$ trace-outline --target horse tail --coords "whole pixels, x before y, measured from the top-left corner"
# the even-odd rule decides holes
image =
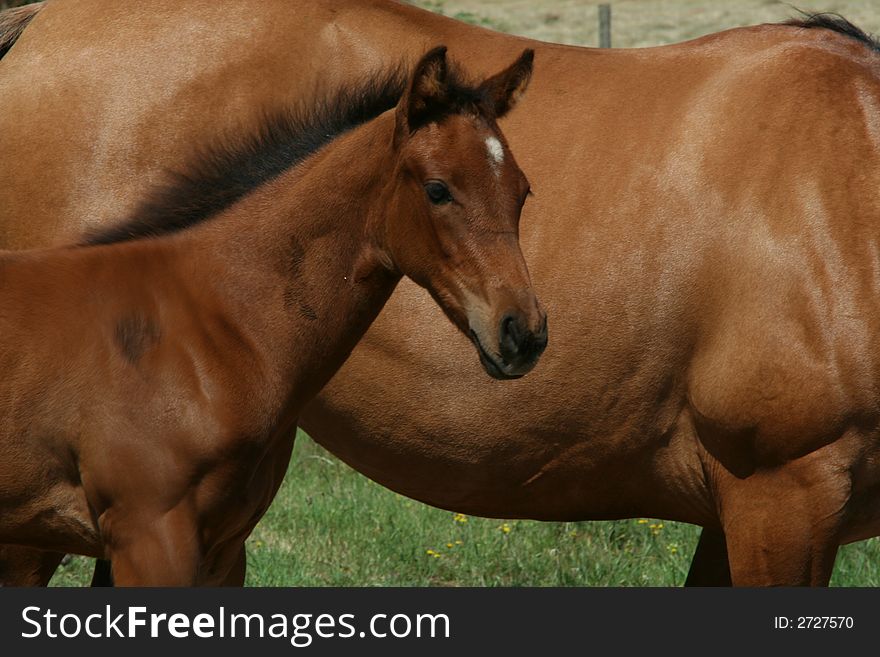
[[[44,6],[45,2],[40,2],[0,11],[0,58],[2,58],[10,49],[30,22],[35,16]]]

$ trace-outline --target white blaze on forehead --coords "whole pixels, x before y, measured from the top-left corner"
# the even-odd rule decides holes
[[[495,136],[488,136],[485,141],[490,158],[497,171],[497,165],[500,165],[504,159],[504,150],[500,141]]]

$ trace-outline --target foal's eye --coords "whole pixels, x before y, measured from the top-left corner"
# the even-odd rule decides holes
[[[449,203],[453,200],[451,193],[445,183],[436,180],[425,183],[424,188],[431,203],[437,205],[441,205]]]

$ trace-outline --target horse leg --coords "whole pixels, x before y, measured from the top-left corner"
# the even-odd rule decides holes
[[[254,489],[254,494],[259,495],[263,500],[246,531],[219,550],[210,567],[204,568],[205,574],[204,581],[200,581],[199,585],[239,587],[244,586],[247,560],[245,541],[261,518],[275,497],[287,471],[295,438],[295,433],[289,440],[279,441],[278,445],[270,451],[261,463],[255,480],[260,482],[259,487]]]
[[[731,586],[731,579],[726,540],[724,535],[721,531],[703,527],[685,584],[686,587]]]
[[[17,546],[3,545],[0,549],[0,586],[46,586],[63,558],[63,553],[53,552]]]
[[[229,544],[225,545],[213,555],[208,555],[201,571],[198,586],[205,586],[243,587],[246,573],[246,552],[244,542],[232,540]]]
[[[113,523],[108,533],[109,555],[112,566],[112,579],[117,586],[192,586],[196,584],[202,557],[202,550],[198,540],[199,530],[191,515],[178,507],[160,516],[147,518],[140,522]]]
[[[96,559],[93,577],[90,586],[93,587],[112,587],[114,584],[113,580],[111,562],[105,559]]]
[[[826,586],[830,579],[840,540],[841,529],[850,492],[850,480],[844,468],[834,468],[829,461],[822,463],[821,458],[811,459],[811,455],[801,459],[769,470],[756,472],[744,479],[729,478],[720,491],[720,508],[727,545],[732,583],[736,586],[804,585]]]
[[[247,561],[246,554],[246,550],[244,544],[242,543],[235,561],[232,567],[226,577],[221,584],[221,586],[228,587],[243,587],[245,582]]]

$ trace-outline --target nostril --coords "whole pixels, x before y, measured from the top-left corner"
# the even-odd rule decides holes
[[[515,316],[510,315],[506,315],[502,320],[502,330],[505,335],[513,335],[517,333],[516,322]]]
[[[546,315],[538,318],[537,327],[531,328],[524,315],[513,313],[507,313],[501,319],[498,326],[499,347],[500,357],[507,366],[514,368],[531,367],[541,355],[547,345],[547,324]]]
[[[547,346],[548,342],[548,332],[547,334],[546,323],[540,332],[534,339],[532,347],[532,354],[534,358],[538,358],[543,353]]]
[[[505,315],[501,321],[499,331],[499,342],[502,354],[506,358],[516,355],[520,350],[522,339],[522,330],[515,316],[511,315]]]
[[[547,341],[548,330],[547,325],[547,317],[545,314],[542,320],[541,325],[538,331],[535,335],[536,337],[536,341],[540,344],[546,345]]]

